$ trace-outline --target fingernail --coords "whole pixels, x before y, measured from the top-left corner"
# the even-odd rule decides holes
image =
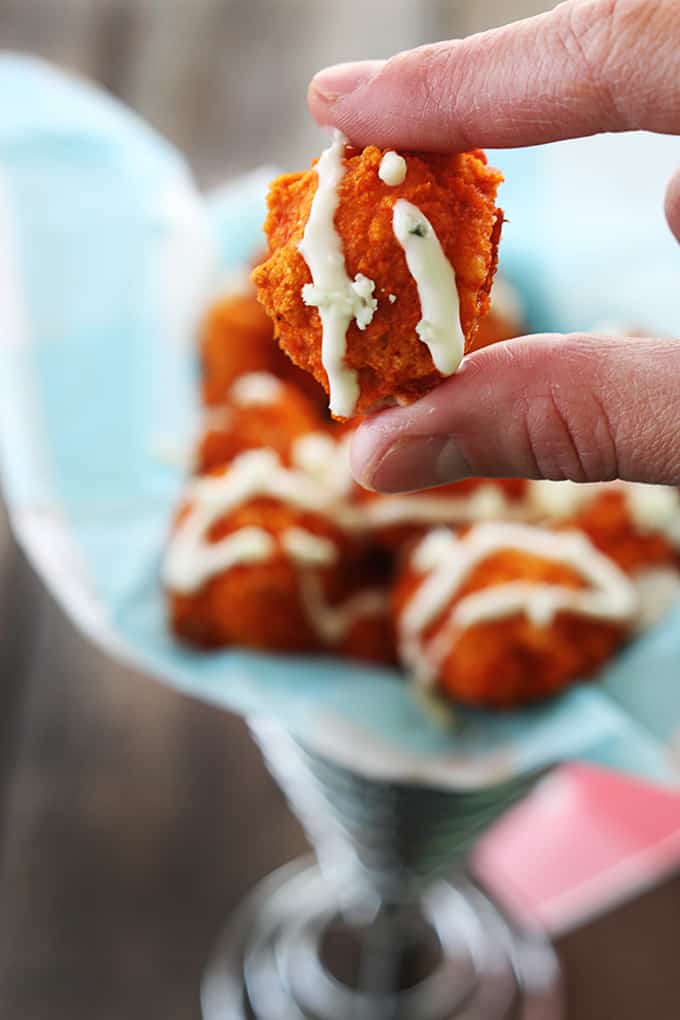
[[[348,95],[367,83],[374,77],[384,64],[382,60],[366,60],[337,64],[324,69],[316,74],[311,83],[311,89],[326,102],[334,102],[338,99]]]
[[[366,481],[372,489],[385,493],[406,492],[430,488],[470,476],[471,471],[455,440],[448,436],[432,436],[403,439],[392,445],[379,461]]]

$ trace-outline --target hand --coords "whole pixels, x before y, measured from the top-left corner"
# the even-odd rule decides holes
[[[549,13],[468,38],[422,47],[385,60],[338,65],[320,72],[310,84],[309,105],[318,122],[338,126],[354,143],[415,150],[454,151],[477,147],[515,147],[604,132],[642,129],[680,135],[680,3],[676,0],[568,0]],[[614,478],[680,485],[680,341],[571,335],[524,337],[470,354],[460,371],[412,406],[387,410],[362,423],[353,440],[352,459],[355,476],[365,486],[387,492],[421,489],[470,476],[507,476],[594,481]],[[680,241],[680,171],[673,178],[666,194],[666,215],[672,231]]]

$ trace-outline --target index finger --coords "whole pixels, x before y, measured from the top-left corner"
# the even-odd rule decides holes
[[[432,151],[457,151],[479,147],[496,148],[531,145],[602,132],[643,129],[665,133],[680,133],[680,79],[677,73],[677,54],[680,43],[680,4],[675,0],[569,0],[548,13],[463,39],[423,46],[397,55],[387,61],[365,61],[326,68],[313,79],[309,91],[309,108],[320,124],[337,126],[354,144]]]

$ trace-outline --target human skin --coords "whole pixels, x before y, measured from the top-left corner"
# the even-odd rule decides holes
[[[456,151],[476,147],[517,147],[600,133],[640,130],[680,135],[680,3],[676,0],[568,0],[546,14],[463,39],[424,46],[384,60],[337,65],[318,73],[309,86],[310,111],[321,124],[338,126],[355,145],[373,144],[409,150]],[[601,481],[617,477],[635,481],[680,485],[680,342],[671,340],[575,335],[523,337],[472,353],[457,374],[412,405],[384,411],[362,422],[353,440],[352,461],[355,478],[368,488],[386,492],[418,490],[472,476],[538,478]],[[680,170],[669,183],[664,204],[669,227],[680,241]]]

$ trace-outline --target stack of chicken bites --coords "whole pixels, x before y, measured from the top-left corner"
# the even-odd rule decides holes
[[[600,485],[473,478],[422,493],[393,496],[364,492],[350,478],[348,447],[360,416],[391,404],[412,402],[457,370],[465,354],[522,334],[524,322],[514,290],[502,279],[492,289],[503,217],[495,202],[501,177],[478,151],[450,156],[351,148],[339,135],[309,171],[277,178],[271,186],[266,231],[269,248],[249,285],[224,296],[208,311],[200,339],[204,428],[195,450],[194,468],[172,528],[162,571],[171,628],[179,639],[202,649],[242,647],[279,652],[325,653],[403,667],[413,681],[464,703],[505,709],[552,695],[592,675],[646,622],[653,620],[680,586],[680,497],[675,489],[618,482]]]

